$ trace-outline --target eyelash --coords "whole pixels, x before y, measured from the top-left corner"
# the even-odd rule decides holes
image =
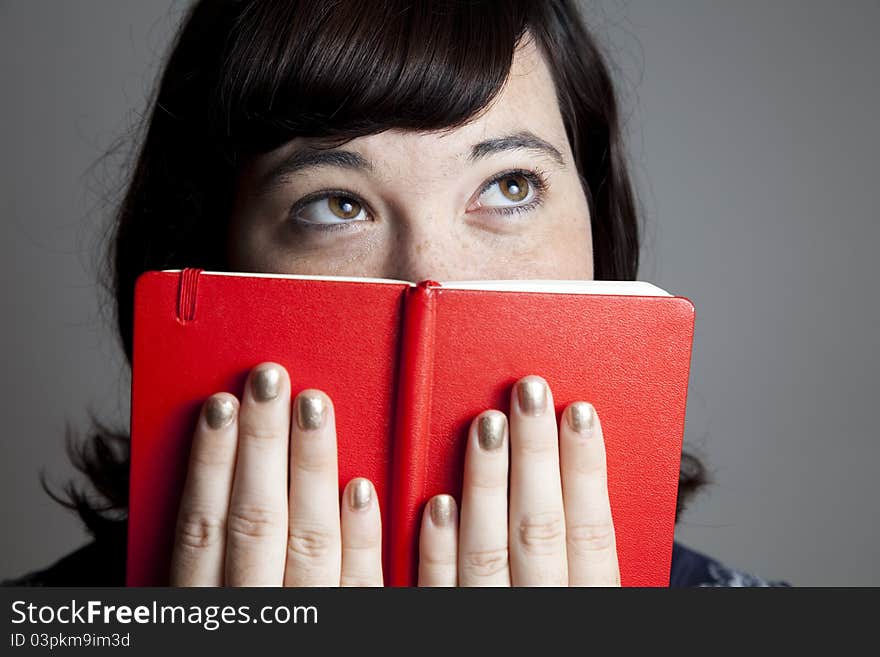
[[[520,169],[513,169],[500,173],[480,189],[479,194],[480,196],[495,184],[511,176],[518,175],[524,177],[535,190],[535,198],[527,204],[517,206],[493,208],[488,211],[493,214],[511,215],[529,211],[543,203],[544,197],[548,185],[545,172],[537,168],[533,171]]]
[[[543,203],[545,194],[549,186],[546,174],[543,170],[537,168],[533,170],[513,169],[502,172],[487,182],[480,190],[479,197],[495,184],[511,176],[518,175],[524,177],[535,190],[535,198],[527,204],[518,206],[492,208],[487,210],[490,214],[505,215],[511,215],[531,211]],[[371,214],[367,205],[357,195],[341,189],[319,191],[310,194],[296,202],[292,207],[289,214],[295,221],[295,216],[299,210],[313,202],[335,196],[344,196],[355,200]],[[297,222],[309,230],[313,230],[321,232],[331,232],[348,229],[349,223],[358,223],[345,221],[334,224],[322,224],[302,222]]]

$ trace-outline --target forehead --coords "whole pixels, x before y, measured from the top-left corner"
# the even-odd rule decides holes
[[[377,134],[356,138],[346,143],[342,148],[360,153],[379,167],[397,175],[401,172],[394,164],[404,165],[409,172],[421,170],[426,171],[458,167],[469,155],[473,145],[490,138],[528,131],[555,146],[568,164],[572,160],[551,74],[543,56],[530,38],[520,44],[515,53],[508,78],[493,101],[466,124],[452,129],[433,131],[420,131],[393,129]],[[271,166],[270,162],[281,160],[291,152],[307,146],[312,140],[298,137],[273,153],[261,164]]]
[[[399,148],[409,153],[430,149],[433,153],[454,157],[465,157],[470,146],[490,137],[528,131],[553,144],[569,159],[564,126],[551,74],[543,56],[532,41],[528,40],[517,48],[508,79],[490,105],[465,125],[454,129],[431,132],[393,130],[352,141],[366,148],[381,144],[384,150],[393,139]]]
[[[430,133],[396,130],[363,138],[360,145],[372,151],[372,146],[379,146],[389,155],[396,151],[410,159],[430,152],[434,158],[457,160],[465,157],[471,145],[491,137],[523,131],[530,131],[556,146],[568,160],[564,126],[556,99],[555,89],[549,69],[536,46],[529,40],[519,47],[515,53],[508,80],[487,108],[464,126],[450,130]]]
[[[556,96],[556,91],[550,70],[543,56],[533,40],[529,39],[516,49],[508,79],[497,97],[490,105],[483,118],[488,128],[508,129],[516,126],[537,131],[565,136],[565,131]]]

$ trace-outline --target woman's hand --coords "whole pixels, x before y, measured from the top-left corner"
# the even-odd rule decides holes
[[[324,586],[349,585],[382,586],[381,521],[374,486],[364,478],[350,481],[339,501],[335,417],[332,401],[318,390],[304,390],[290,404],[290,380],[283,366],[265,362],[250,372],[242,401],[226,393],[215,394],[204,403],[194,436],[175,537],[170,582],[174,586]],[[507,418],[498,411],[486,411],[473,420],[469,431],[460,522],[453,497],[435,496],[426,507],[421,533],[419,581],[420,585],[619,585],[619,573],[606,483],[604,443],[598,418],[589,403],[577,402],[567,407],[558,433],[551,392],[539,376],[523,378],[512,390],[509,440]]]
[[[291,403],[289,375],[281,365],[265,362],[250,372],[241,404],[234,395],[222,393],[211,396],[203,406],[194,435],[187,478],[179,512],[170,578],[171,586],[293,586],[382,585],[380,514],[373,485],[365,479],[353,479],[347,486],[339,504],[337,450],[334,408],[327,395],[317,390],[304,390]]]
[[[566,407],[558,432],[551,391],[542,377],[530,376],[521,379],[512,389],[510,423],[501,411],[488,410],[476,417],[469,428],[460,518],[453,498],[447,495],[436,496],[428,503],[423,518],[420,542],[419,584],[425,586],[538,586],[619,586],[620,580],[613,525],[607,489],[605,449],[600,422],[591,404],[580,401]]]

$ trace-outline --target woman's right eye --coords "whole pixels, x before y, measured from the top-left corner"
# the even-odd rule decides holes
[[[368,219],[366,210],[362,203],[352,196],[339,193],[325,193],[325,194],[300,201],[292,213],[293,218],[302,223],[318,226],[331,226],[359,221],[364,221]]]

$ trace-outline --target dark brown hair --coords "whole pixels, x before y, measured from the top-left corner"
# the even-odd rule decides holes
[[[328,138],[340,142],[394,128],[425,131],[458,127],[477,115],[498,93],[508,75],[516,47],[525,38],[533,38],[547,62],[555,83],[557,100],[590,208],[596,279],[635,279],[638,267],[639,233],[635,202],[627,169],[612,78],[599,49],[571,0],[386,0],[380,1],[208,0],[195,3],[181,26],[159,82],[127,190],[116,215],[109,262],[119,332],[126,355],[131,360],[134,279],[145,270],[191,267],[225,270],[225,234],[237,172],[249,156],[271,150],[298,136]],[[67,490],[68,501],[95,534],[121,529],[127,507],[128,438],[99,425],[95,437],[74,452],[75,462],[89,477],[101,501],[72,485]],[[700,461],[684,456],[679,491],[679,511],[690,493],[704,481]]]

